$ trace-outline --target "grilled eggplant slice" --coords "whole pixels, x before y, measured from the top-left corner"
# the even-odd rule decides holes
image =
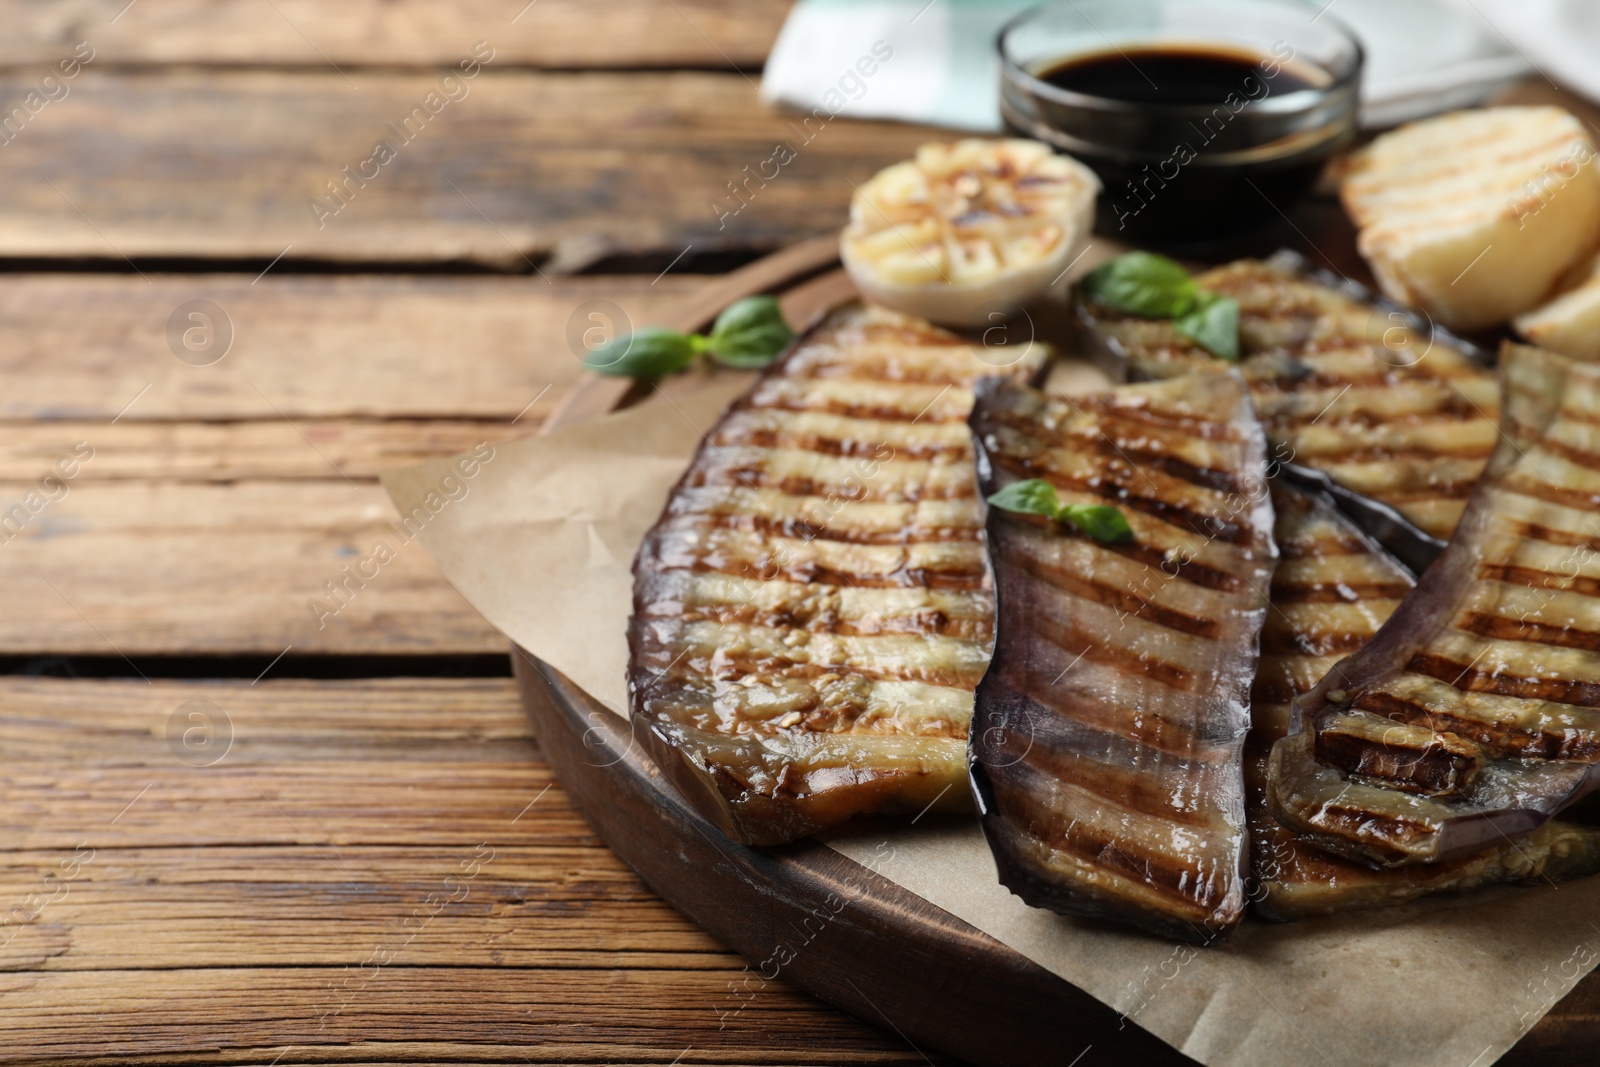
[[[993,352],[922,322],[877,308],[856,306],[834,313],[770,368],[709,433],[636,557],[634,607],[629,629],[631,712],[670,781],[731,837],[753,845],[785,842],[863,814],[967,808],[961,783],[974,688],[987,666],[993,642],[994,602],[967,420],[976,378],[1001,373],[1033,375],[1044,362],[1044,345],[1008,349],[1010,366],[996,368]]]
[[[1339,664],[1294,706],[1290,735],[1273,746],[1268,799],[1277,818],[1335,852],[1375,866],[1438,862],[1527,834],[1600,782],[1600,367],[1524,346],[1507,346],[1501,357],[1506,399],[1500,442],[1449,548],[1369,644]]]
[[[972,418],[986,493],[1023,479],[1045,478],[1065,504],[1109,504],[1119,507],[1133,531],[1132,544],[1103,544],[1058,521],[990,508],[988,523],[1000,613],[995,659],[978,692],[971,746],[973,787],[1002,882],[1028,903],[1068,914],[1116,919],[1186,940],[1205,942],[1227,933],[1242,917],[1246,831],[1240,756],[1249,721],[1247,700],[1274,559],[1271,507],[1264,482],[1265,442],[1242,379],[1233,371],[1211,369],[1181,380],[1131,385],[1085,399],[1051,397],[1012,383],[984,383]]]
[[[1250,895],[1257,915],[1282,920],[1397,904],[1433,893],[1465,890],[1492,883],[1571,878],[1600,872],[1600,831],[1553,820],[1517,842],[1503,842],[1456,860],[1379,870],[1323,852],[1311,838],[1296,835],[1271,816],[1266,803],[1267,765],[1272,745],[1287,733],[1291,700],[1308,691],[1345,655],[1369,642],[1415,584],[1411,575],[1325,501],[1278,481],[1273,484],[1275,535],[1281,558],[1271,584],[1271,608],[1261,636],[1261,661],[1252,691],[1252,728],[1246,743],[1245,774],[1254,884]]]
[[[1475,348],[1394,308],[1356,299],[1359,289],[1307,271],[1289,258],[1268,261],[1240,260],[1195,277],[1204,289],[1235,298],[1240,304],[1241,368],[1272,446],[1274,461],[1322,471],[1338,486],[1371,502],[1360,519],[1415,526],[1396,535],[1426,545],[1425,557],[1436,555],[1450,535],[1494,445],[1499,393],[1494,375]],[[1093,350],[1117,372],[1136,380],[1170,378],[1216,362],[1202,347],[1177,333],[1171,321],[1137,318],[1080,301],[1079,312]]]

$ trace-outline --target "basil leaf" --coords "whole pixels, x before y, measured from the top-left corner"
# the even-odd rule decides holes
[[[1053,486],[1045,480],[1035,478],[1012,483],[988,498],[990,504],[1003,510],[1020,513],[1040,515],[1053,519],[1057,517],[1060,508],[1059,499]]]
[[[689,335],[663,327],[647,327],[619,337],[590,351],[584,362],[590,369],[605,375],[641,378],[658,378],[682,370],[692,362],[697,353],[697,347]]]
[[[1174,318],[1190,312],[1199,301],[1199,289],[1186,270],[1173,259],[1147,252],[1135,251],[1113,259],[1087,275],[1081,283],[1086,294],[1096,301],[1118,311],[1153,318]]]
[[[708,346],[713,358],[729,366],[748,369],[767,366],[789,343],[795,335],[784,319],[777,300],[770,296],[755,296],[736,301],[719,315],[708,339]]]
[[[1235,361],[1239,360],[1239,322],[1240,308],[1236,299],[1202,291],[1199,304],[1195,309],[1174,319],[1174,328],[1180,334],[1194,341],[1213,355],[1224,360]]]
[[[1121,544],[1133,542],[1133,532],[1126,518],[1118,508],[1109,505],[1087,504],[1068,504],[1060,509],[1058,517],[1078,528],[1096,541]]]

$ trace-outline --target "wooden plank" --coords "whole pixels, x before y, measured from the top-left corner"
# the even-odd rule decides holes
[[[583,370],[568,341],[569,327],[605,327],[605,315],[620,316],[619,327],[657,323],[706,283],[696,276],[560,278],[471,276],[269,275],[233,274],[150,275],[148,281],[134,274],[0,274],[0,418],[8,420],[187,420],[191,421],[376,418],[518,421],[528,433],[553,409]],[[168,325],[180,308],[203,299],[222,309],[233,345],[218,362],[201,366],[209,351],[180,361],[168,339]],[[191,326],[185,311],[176,315],[178,327]]]
[[[66,890],[55,888],[63,851],[0,853],[0,901],[20,901],[46,884],[48,903],[35,934],[0,934],[0,970],[22,963],[58,970],[257,966],[331,966],[358,958],[388,933],[396,917],[440,890],[446,877],[461,881],[460,860],[474,855],[475,844],[462,846],[344,847],[330,863],[313,847],[99,848]],[[443,889],[459,905],[436,917],[439,935],[408,946],[406,965],[722,969],[729,960],[713,939],[686,923],[601,846],[508,846],[502,840],[469,886]],[[71,945],[48,944],[47,928],[70,927]],[[315,939],[303,936],[308,923],[319,932]],[[241,898],[254,901],[248,911],[239,908]]]
[[[376,262],[469,261],[526,272],[547,253],[564,251],[570,264],[608,248],[675,255],[689,249],[774,248],[842,226],[854,183],[945,132],[892,123],[812,120],[810,128],[759,103],[754,82],[738,74],[679,72],[658,74],[481,72],[466,97],[412,123],[409,142],[392,127],[439,88],[439,75],[362,71],[354,87],[339,74],[175,69],[152,75],[88,68],[73,81],[71,95],[36,114],[0,152],[0,256],[79,257],[152,266],[148,257],[303,258]],[[31,88],[27,75],[0,76],[0,100],[18,98]],[[396,154],[387,164],[363,166],[381,140]],[[354,174],[337,200],[328,191],[348,165]]]
[[[932,1064],[939,1062],[876,1030],[774,985],[738,1010],[741,971],[498,969],[386,966],[366,983],[357,957],[346,968],[267,968],[99,972],[0,976],[0,993],[8,1003],[0,1062],[59,1063],[89,1054],[162,1064],[183,1059],[230,1063],[425,1062],[736,1064]]]
[[[342,0],[337,5],[308,0],[275,0],[270,6],[249,0],[148,0],[132,5],[125,0],[5,0],[0,3],[0,22],[10,30],[0,41],[0,66],[35,66],[55,63],[72,42],[85,38],[95,46],[97,64],[269,65],[328,69],[331,63],[347,69],[371,65],[452,66],[477,39],[492,43],[500,64],[571,69],[593,67],[761,67],[789,5],[785,0],[609,0],[602,12],[580,0],[462,0],[445,6],[423,0]]]
[[[0,597],[15,608],[0,620],[0,653],[147,657],[152,654],[503,653],[504,641],[440,577],[426,553],[389,525],[395,511],[374,479],[382,468],[532,433],[583,373],[567,335],[575,316],[620,314],[636,326],[661,320],[705,280],[687,276],[623,279],[364,276],[154,276],[148,285],[136,275],[0,275],[0,369],[9,384],[0,405],[11,422],[0,435],[0,514],[31,501],[44,506],[0,531]],[[233,322],[234,347],[216,364],[197,367],[174,356],[165,333],[173,309],[193,300],[212,300]],[[28,496],[81,441],[94,451],[58,501]],[[371,559],[380,542],[398,554],[373,580],[348,584],[347,570]],[[330,580],[347,589],[337,600],[326,592]]]
[[[138,657],[154,654],[262,654],[274,657],[292,646],[294,654],[500,653],[506,643],[442,578],[422,547],[397,533],[393,508],[380,486],[334,480],[208,484],[119,482],[71,485],[66,496],[41,508],[14,538],[0,546],[0,597],[9,607],[0,617],[0,651]],[[2,483],[0,512],[26,500],[31,484]],[[346,590],[337,596],[328,592],[329,581]],[[394,555],[384,563],[380,544]]]
[[[777,982],[750,977],[742,963],[660,902],[593,836],[538,758],[510,679],[212,682],[77,681],[0,677],[0,742],[9,756],[0,770],[0,1004],[0,1062],[58,1062],[92,1055],[148,1061],[295,1063],[345,1061],[763,1063],[922,1063],[922,1055],[894,1038],[824,1008]],[[173,715],[198,699],[213,703],[211,739],[231,733],[232,745],[209,766],[192,765],[201,749],[168,740]]]
[[[145,479],[228,482],[257,479],[324,480],[348,477],[354,481],[372,480],[384,469],[416,463],[423,459],[467,451],[482,442],[494,443],[526,436],[540,420],[526,417],[515,422],[398,419],[384,421],[339,419],[250,421],[233,423],[123,421],[117,424],[77,421],[0,423],[0,483],[40,477],[80,442],[92,443],[94,458],[81,466],[74,484]]]

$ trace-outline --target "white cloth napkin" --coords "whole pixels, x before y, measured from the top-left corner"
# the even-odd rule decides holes
[[[1028,0],[799,0],[789,14],[766,64],[761,94],[768,102],[823,115],[902,120],[980,132],[999,131],[997,33],[1006,20],[1034,5]],[[1364,125],[1380,127],[1477,102],[1529,72],[1535,63],[1600,101],[1600,17],[1598,0],[1317,0],[1306,4],[1350,25],[1367,49],[1362,118]]]
[[[1510,49],[1543,76],[1600,104],[1600,4],[1593,0],[1443,0],[1463,17]]]

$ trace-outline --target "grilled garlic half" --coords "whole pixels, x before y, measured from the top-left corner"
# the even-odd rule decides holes
[[[1099,180],[1087,167],[1037,141],[968,139],[920,146],[915,159],[886,168],[856,191],[841,242],[841,258],[855,284],[868,299],[905,313],[947,325],[988,325],[996,312],[1008,314],[1046,291],[1079,253],[1092,228]]]

